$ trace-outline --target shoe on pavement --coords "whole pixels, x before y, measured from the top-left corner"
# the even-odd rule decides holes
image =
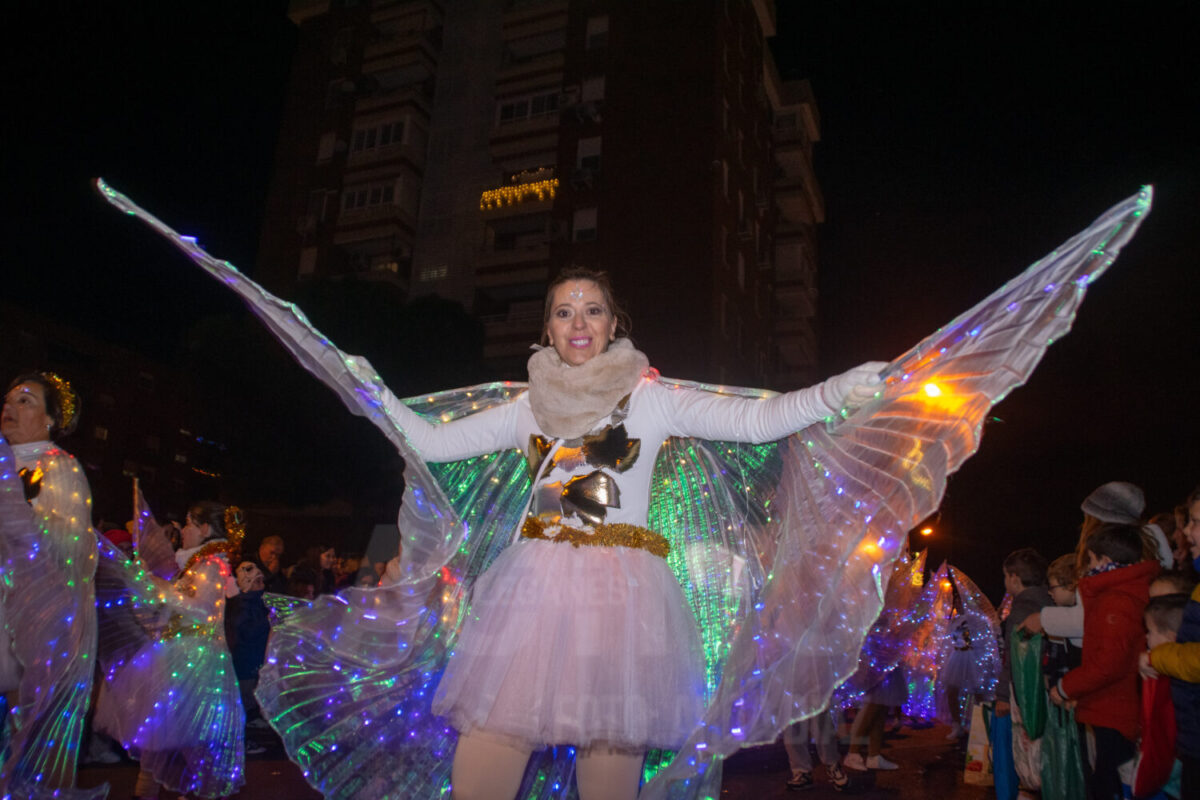
[[[867,769],[878,770],[894,770],[899,769],[899,765],[889,760],[885,757],[881,755],[867,757],[866,763]]]
[[[846,788],[849,783],[849,778],[841,767],[836,764],[830,764],[825,767],[827,775],[831,783],[837,791],[841,791]]]
[[[864,761],[863,756],[859,753],[848,753],[844,758],[842,764],[845,768],[858,771],[867,771],[868,766]]]
[[[811,771],[797,770],[792,773],[791,777],[786,783],[786,787],[790,790],[802,790],[811,788],[814,784],[813,776]]]

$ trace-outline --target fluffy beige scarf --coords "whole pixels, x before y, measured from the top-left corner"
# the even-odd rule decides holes
[[[613,412],[618,402],[633,389],[648,366],[648,359],[624,337],[613,342],[606,351],[577,366],[565,365],[552,347],[543,348],[534,353],[528,361],[529,395],[532,412],[542,431],[556,438],[573,439],[588,433]]]

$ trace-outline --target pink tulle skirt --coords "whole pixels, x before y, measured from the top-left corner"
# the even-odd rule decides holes
[[[568,543],[523,539],[505,550],[475,584],[471,609],[433,701],[433,712],[448,717],[460,734],[476,729],[517,739],[535,747],[551,744],[586,746],[596,742],[638,749],[678,747],[701,718],[704,701],[704,665],[698,628],[680,588],[665,560],[638,548],[573,546]]]

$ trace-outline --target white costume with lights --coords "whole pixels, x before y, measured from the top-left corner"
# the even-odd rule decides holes
[[[607,392],[614,407],[599,419],[585,411],[570,420],[539,409],[539,384],[507,403],[444,425],[432,425],[392,398],[391,409],[422,459],[449,463],[512,449],[524,451],[534,481],[529,521],[523,525],[523,537],[506,549],[475,582],[470,613],[433,700],[433,712],[447,716],[461,734],[476,727],[518,739],[534,747],[550,744],[589,745],[597,741],[632,749],[677,748],[702,718],[705,691],[704,656],[696,621],[667,562],[668,540],[647,529],[651,477],[661,446],[671,437],[696,437],[710,440],[771,442],[836,412],[821,401],[822,386],[759,401],[663,384],[626,340],[578,368],[563,364],[554,350],[544,349],[531,358],[531,376],[556,372],[568,397],[552,398],[568,409]],[[833,393],[842,394],[854,381],[844,378]],[[571,437],[546,436],[549,425]]]
[[[4,535],[0,541],[0,569],[3,573],[3,622],[20,675],[11,694],[15,703],[8,720],[11,748],[0,772],[0,793],[10,792],[19,797],[42,797],[59,789],[58,797],[96,797],[107,793],[107,786],[84,790],[74,788],[79,746],[84,728],[95,662],[97,632],[93,580],[97,556],[97,538],[91,526],[91,498],[88,482],[76,459],[52,442],[42,441],[12,446],[16,470],[8,463],[0,463],[0,476],[3,480]],[[25,470],[32,498],[27,506],[17,470]]]
[[[186,569],[171,582],[141,571],[139,584],[149,595],[143,605],[156,608],[163,625],[157,637],[140,647],[124,661],[105,665],[105,699],[98,706],[94,725],[117,739],[132,757],[139,760],[143,771],[170,790],[216,798],[235,793],[244,780],[243,742],[245,718],[231,658],[225,642],[224,617],[226,587],[233,574],[225,554],[200,548],[193,553]]]
[[[505,624],[480,603],[513,606],[543,593],[520,594],[519,565],[534,582],[568,556],[577,535],[543,519],[528,526],[526,511],[546,512],[548,484],[598,471],[616,480],[622,511],[598,490],[569,497],[559,489],[560,508],[625,515],[668,539],[667,563],[700,627],[705,664],[704,711],[674,753],[648,753],[641,800],[718,795],[722,759],[746,744],[772,741],[787,724],[821,711],[835,688],[855,671],[864,637],[880,611],[890,564],[902,548],[909,528],[938,507],[948,475],[975,451],[989,407],[1029,377],[1050,341],[1066,333],[1087,284],[1108,266],[1149,207],[1149,189],[1122,203],[1047,258],[889,364],[884,391],[861,407],[764,446],[678,436],[746,434],[760,405],[775,403],[768,392],[699,386],[675,394],[651,382],[631,396],[627,434],[647,450],[627,469],[573,467],[574,453],[553,456],[520,437],[539,433],[524,412],[522,384],[492,384],[403,401],[404,409],[365,359],[339,351],[299,312],[100,182],[105,199],[152,226],[243,299],[299,362],[384,433],[404,458],[406,489],[398,524],[405,537],[400,579],[390,586],[319,599],[274,628],[257,695],[292,756],[326,797],[425,798],[445,795],[457,732],[432,706],[485,728],[489,697],[468,697],[453,672],[469,665],[488,668],[471,641],[492,636]],[[553,747],[532,754],[519,796],[545,800],[573,796],[573,750]],[[473,434],[439,453],[442,458],[516,447],[447,464],[428,462],[442,446],[420,432],[409,409],[435,424],[487,413],[496,433],[463,424]],[[517,617],[558,621],[529,663],[545,666],[556,641],[570,642],[576,621],[547,608],[520,608]],[[732,394],[758,398],[679,423],[671,415],[723,403]],[[571,686],[571,679],[513,670],[507,679],[533,685]],[[612,398],[578,430],[556,436],[581,437],[617,407],[626,390]],[[629,552],[646,563],[652,583],[662,585],[665,575],[641,543]],[[638,640],[638,615],[624,612],[617,630]],[[797,419],[780,417],[763,435],[787,435]],[[588,560],[630,548],[579,546]],[[601,531],[594,533],[654,542],[628,529]],[[621,441],[605,439],[602,456],[611,463]],[[607,634],[572,645],[613,647]],[[636,485],[626,476],[641,468],[652,477]],[[603,620],[585,619],[580,629],[603,631]],[[656,683],[659,673],[637,675],[642,686]],[[606,574],[630,576],[624,564]],[[551,738],[536,730],[527,739]]]

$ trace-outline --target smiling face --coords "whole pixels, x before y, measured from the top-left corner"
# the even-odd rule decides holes
[[[1197,500],[1188,506],[1188,518],[1184,527],[1184,534],[1189,546],[1189,551],[1192,558],[1200,558],[1200,500]]]
[[[568,281],[555,288],[546,329],[547,339],[564,363],[575,366],[581,365],[607,349],[609,343],[615,338],[616,320],[607,303],[603,291],[594,281],[580,279]]]
[[[38,383],[30,381],[19,384],[11,389],[5,397],[2,412],[0,412],[0,431],[11,444],[24,444],[49,439],[53,420],[46,407],[44,388]]]

